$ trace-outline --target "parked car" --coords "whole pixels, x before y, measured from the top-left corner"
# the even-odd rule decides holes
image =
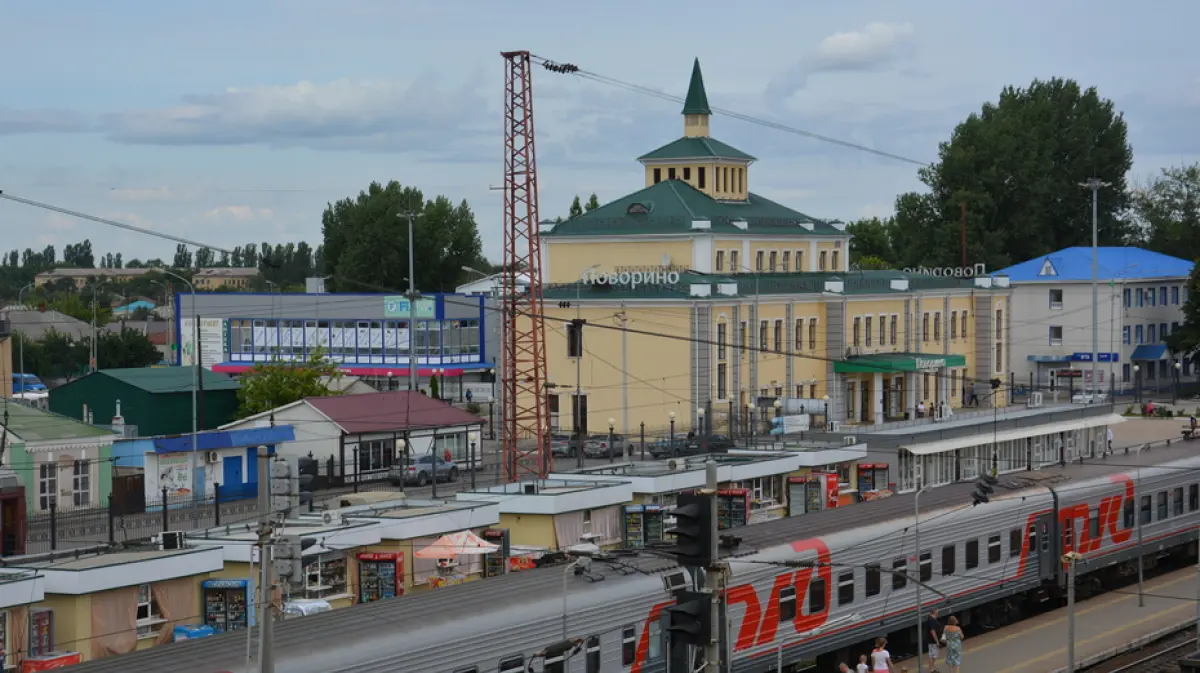
[[[417,458],[413,463],[406,466],[394,465],[390,468],[388,479],[393,485],[412,484],[423,486],[429,483],[435,473],[438,481],[447,482],[455,482],[458,478],[459,470],[454,462],[430,455],[424,455]]]
[[[661,440],[653,445],[650,449],[651,455],[657,459],[702,455],[708,453],[722,453],[734,448],[735,443],[726,436],[713,434],[709,436],[706,446],[697,437],[677,436],[673,445],[668,439]]]
[[[713,434],[708,437],[706,447],[708,453],[719,453],[726,452],[735,447],[735,442],[727,436],[719,434]],[[703,447],[700,438],[693,438],[688,444],[690,448],[694,448],[699,453]]]
[[[609,445],[610,435],[605,434],[594,434],[589,436],[584,444],[583,450],[586,457],[595,458],[605,458],[609,457]],[[615,454],[620,454],[625,441],[623,435],[613,433],[611,437],[613,444]]]
[[[551,455],[557,457],[571,457],[575,456],[574,445],[569,435],[561,434],[552,434],[550,440]]]

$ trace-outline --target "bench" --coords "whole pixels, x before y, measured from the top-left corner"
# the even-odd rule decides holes
[[[1193,429],[1190,425],[1184,425],[1181,430],[1182,438],[1185,440],[1190,440],[1200,438],[1200,428]]]

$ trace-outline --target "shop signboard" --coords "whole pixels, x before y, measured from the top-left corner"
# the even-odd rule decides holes
[[[179,454],[160,454],[156,456],[158,467],[158,492],[165,488],[168,496],[182,496],[192,493],[190,453],[181,453]]]
[[[581,279],[582,283],[590,285],[602,285],[624,287],[632,290],[641,285],[673,286],[679,284],[681,277],[680,272],[675,270],[646,268],[646,270],[625,270],[609,272],[600,272],[590,271],[582,275]]]
[[[229,351],[227,320],[218,318],[200,318],[199,323],[199,351],[200,365],[209,369],[222,362]],[[183,318],[180,322],[180,341],[182,345],[181,365],[186,366],[195,366],[197,345],[196,336],[196,321],[192,318]]]
[[[958,267],[907,267],[903,269],[905,273],[943,277],[982,277],[987,275],[985,263],[978,263],[972,266]]]
[[[384,318],[436,319],[436,303],[435,299],[420,298],[415,301],[415,312],[410,307],[410,300],[404,296],[385,296]]]

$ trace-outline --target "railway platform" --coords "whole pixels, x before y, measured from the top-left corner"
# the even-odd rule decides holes
[[[1153,578],[1144,582],[1144,607],[1138,607],[1137,584],[1096,596],[1076,604],[1075,651],[1077,670],[1138,647],[1175,630],[1183,624],[1196,622],[1198,581],[1196,568],[1190,567]],[[1056,673],[1067,670],[1068,610],[1064,607],[986,634],[969,638],[964,642],[963,671],[986,671],[990,673]],[[910,658],[897,663],[900,670],[916,673],[917,660]],[[946,670],[943,659],[938,662],[939,670]]]

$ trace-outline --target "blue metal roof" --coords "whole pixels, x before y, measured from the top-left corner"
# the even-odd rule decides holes
[[[1165,344],[1144,344],[1136,347],[1131,355],[1130,360],[1135,361],[1160,360],[1165,356],[1167,348]]]
[[[222,431],[209,431],[197,433],[195,445],[193,445],[191,434],[153,438],[155,453],[165,453],[198,450],[214,450],[262,445],[271,445],[294,440],[293,425],[282,425],[273,427],[253,428]]]
[[[1099,247],[1098,252],[1098,278],[1103,281],[1116,280],[1141,280],[1186,277],[1191,273],[1194,262],[1134,247]],[[1090,247],[1070,247],[1008,267],[992,275],[1008,275],[1012,282],[1090,281],[1092,256]]]

